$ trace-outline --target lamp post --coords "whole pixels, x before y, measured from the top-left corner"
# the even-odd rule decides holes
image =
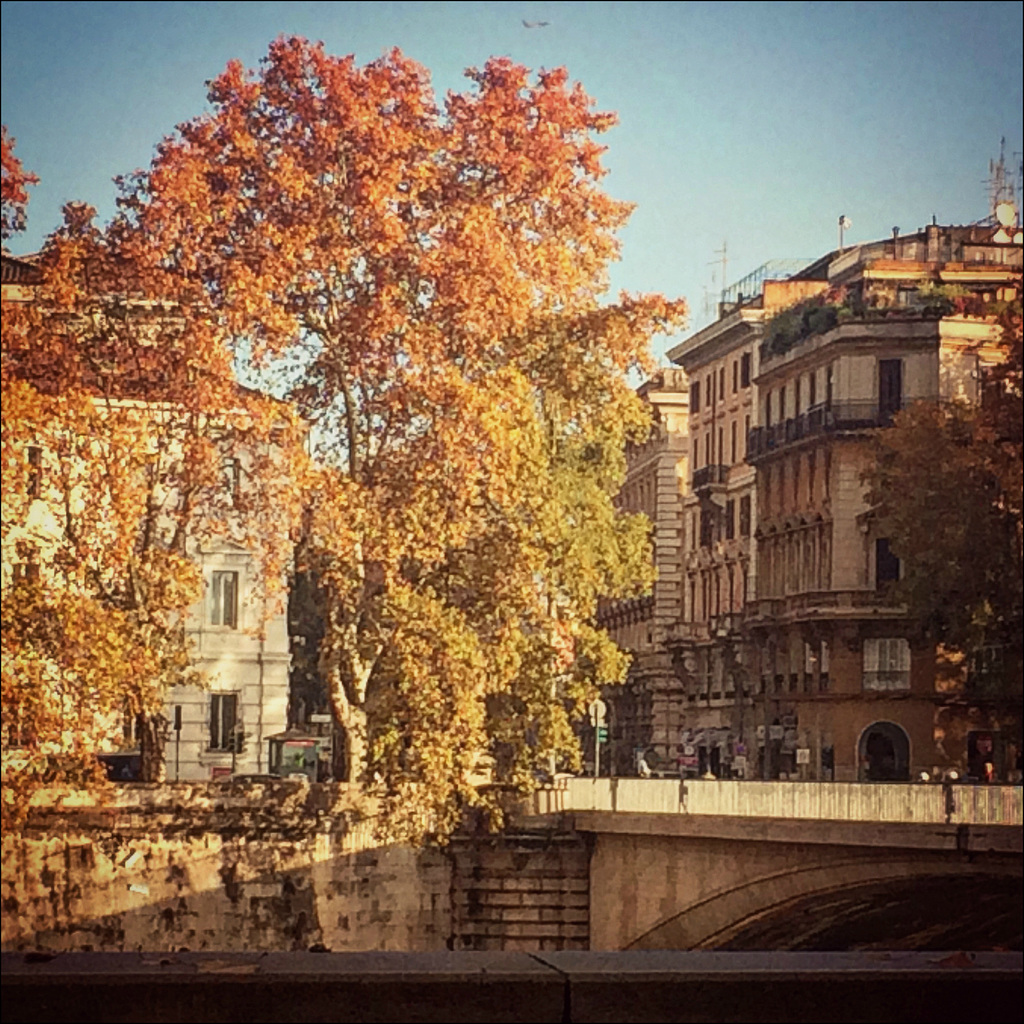
[[[607,728],[606,724],[607,706],[604,701],[599,698],[592,702],[589,708],[590,721],[594,729],[594,779],[600,776],[600,747],[603,740],[607,738]]]

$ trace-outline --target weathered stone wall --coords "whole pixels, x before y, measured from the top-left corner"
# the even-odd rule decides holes
[[[3,948],[78,950],[289,950],[323,946],[335,950],[433,950],[446,948],[450,930],[450,865],[443,851],[374,845],[371,821],[346,786],[310,786],[291,780],[252,785],[220,784],[125,788],[106,806],[38,807],[22,835],[5,837],[3,848]]]
[[[539,951],[582,950],[589,948],[589,850],[583,839],[576,834],[553,831],[490,838],[456,839],[450,850],[453,867],[452,901],[454,949]]]
[[[373,807],[346,785],[307,785],[302,779],[254,783],[216,783],[123,787],[106,805],[76,798],[74,807],[58,800],[35,808],[23,833],[3,839],[3,950],[122,951],[288,951],[323,947],[336,952],[380,950],[423,952],[447,949],[586,949],[588,934],[588,859],[581,839],[556,832],[510,837],[461,837],[448,849],[378,845],[373,838]]]

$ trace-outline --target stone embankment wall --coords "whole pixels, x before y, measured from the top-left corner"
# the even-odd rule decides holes
[[[2,949],[6,950],[149,951],[220,951],[329,949],[333,951],[479,949],[579,949],[587,946],[586,852],[578,837],[538,834],[509,837],[462,837],[449,848],[413,848],[375,843],[371,806],[347,785],[308,785],[298,779],[245,784],[231,782],[123,787],[109,803],[98,804],[79,797],[37,806],[21,834],[3,837]]]

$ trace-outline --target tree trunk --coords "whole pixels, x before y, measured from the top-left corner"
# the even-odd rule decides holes
[[[141,780],[147,782],[166,782],[165,748],[167,739],[168,719],[159,713],[149,715],[143,714],[138,717],[138,731],[140,739],[141,771]]]
[[[345,772],[347,781],[354,783],[362,781],[366,766],[368,746],[367,725],[367,713],[365,707],[347,704],[344,715],[337,715],[345,733]],[[334,713],[339,714],[337,706]]]

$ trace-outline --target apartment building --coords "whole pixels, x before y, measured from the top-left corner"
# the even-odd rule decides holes
[[[916,401],[976,400],[984,365],[996,357],[997,326],[983,313],[990,302],[1014,297],[1020,281],[1021,244],[996,240],[999,230],[986,226],[944,227],[932,224],[924,230],[835,253],[803,272],[827,282],[827,293],[771,320],[758,344],[756,424],[750,433],[746,458],[756,473],[756,578],[746,605],[743,630],[748,640],[758,742],[755,775],[766,778],[835,779],[841,781],[903,781],[938,770],[954,753],[936,744],[936,721],[945,697],[936,691],[936,650],[922,630],[889,595],[889,584],[900,578],[900,565],[865,499],[862,477],[870,455],[864,441],[870,432],[888,426],[897,411]]]
[[[688,392],[685,374],[677,367],[661,369],[637,391],[650,409],[653,429],[645,442],[627,449],[627,477],[616,503],[624,510],[647,515],[652,524],[652,546],[657,578],[649,595],[631,601],[607,602],[600,607],[599,620],[619,646],[632,654],[632,664],[626,686],[607,688],[604,696],[609,708],[609,740],[602,770],[633,775],[641,755],[652,771],[675,774],[677,737],[682,724],[684,696],[665,643],[680,614],[680,572],[683,489],[688,472]]]
[[[164,698],[168,734],[163,756],[168,779],[197,780],[223,775],[262,773],[268,770],[268,738],[286,729],[290,655],[285,609],[266,617],[257,583],[254,555],[231,539],[230,520],[244,509],[247,474],[254,453],[231,440],[230,434],[212,431],[209,439],[221,447],[223,494],[209,500],[222,510],[227,527],[221,535],[190,536],[185,549],[201,570],[204,594],[184,622],[194,665],[205,679],[205,685],[170,686]],[[3,591],[19,576],[45,580],[46,565],[60,545],[66,524],[61,503],[79,501],[68,481],[75,479],[75,468],[63,464],[43,437],[28,440],[23,454],[32,471],[24,513],[8,521],[6,501],[3,546]],[[19,259],[3,253],[3,305],[34,302],[42,277],[33,259]],[[111,404],[132,409],[140,422],[152,415],[171,425],[179,412],[164,402],[133,397]],[[150,330],[166,315],[150,303],[128,302],[123,313],[137,318],[139,332]],[[117,762],[130,776],[136,767],[129,755]],[[54,437],[60,436],[61,424],[54,424]],[[288,537],[281,537],[281,545],[291,544]]]
[[[758,347],[765,320],[781,308],[824,290],[826,283],[813,277],[793,281],[775,276],[794,266],[791,261],[777,261],[764,265],[726,293],[717,320],[669,351],[669,358],[682,367],[689,380],[690,463],[683,482],[680,616],[665,640],[683,692],[683,725],[677,737],[676,762],[683,776],[747,777],[755,731],[751,698],[750,659],[743,631],[743,610],[754,591],[758,553],[752,537],[758,514],[754,467],[746,462],[748,438],[756,422]]]

